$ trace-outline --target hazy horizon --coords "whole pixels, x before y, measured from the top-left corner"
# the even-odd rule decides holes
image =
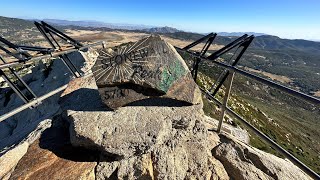
[[[305,1],[299,0],[284,0],[280,2],[275,0],[270,0],[267,2],[258,2],[250,0],[236,0],[232,3],[204,1],[199,2],[187,1],[175,1],[173,2],[165,0],[158,2],[150,2],[145,0],[108,2],[95,0],[89,2],[81,1],[64,1],[58,0],[50,4],[42,1],[32,0],[27,2],[23,1],[12,0],[2,2],[2,6],[0,14],[2,16],[33,19],[54,19],[76,21],[96,21],[108,23],[142,25],[161,27],[166,26],[173,27],[184,31],[201,33],[216,32],[250,32],[263,33],[278,36],[282,38],[295,39],[320,40],[320,24],[313,22],[320,17],[320,13],[318,9],[320,6],[320,1],[312,0]]]

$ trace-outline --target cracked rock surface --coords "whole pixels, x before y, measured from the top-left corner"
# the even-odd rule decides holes
[[[223,166],[227,171],[230,177],[230,178],[242,180],[257,179],[312,179],[307,175],[300,169],[288,160],[285,160],[247,145],[225,136],[221,138],[222,143],[215,147],[212,151],[215,158],[222,162]]]
[[[141,106],[123,107],[116,111],[86,112],[81,112],[73,113],[69,116],[71,141],[74,146],[80,146],[94,149],[98,149],[104,152],[119,156],[119,158],[125,158],[150,152],[155,146],[163,144],[168,138],[174,128],[172,127],[187,129],[202,115],[198,112],[201,110],[201,105],[197,106],[177,107],[145,107]],[[185,127],[177,125],[177,123],[182,123]],[[196,114],[189,114],[192,110]]]
[[[116,179],[183,179],[187,178],[192,179],[212,179],[216,178],[223,179],[228,179],[228,175],[220,162],[212,157],[210,150],[212,148],[208,142],[208,136],[206,128],[200,121],[195,120],[195,116],[189,119],[171,116],[169,119],[171,123],[176,123],[176,121],[185,121],[186,126],[183,128],[180,127],[176,129],[175,126],[171,126],[166,133],[166,138],[151,147],[149,151],[143,153],[143,154],[121,159],[113,159],[108,155],[101,157],[98,165],[96,169],[96,179],[112,179],[116,177]],[[175,111],[175,113],[179,113],[179,111]]]

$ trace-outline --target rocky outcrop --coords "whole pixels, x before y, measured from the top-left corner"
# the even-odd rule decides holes
[[[129,108],[124,108],[116,112],[79,112],[71,115],[69,121],[71,125],[70,130],[72,144],[76,146],[81,146],[96,149],[122,157],[131,157],[131,156],[145,153],[156,144],[161,143],[170,130],[170,121],[167,119],[168,115],[165,111],[158,110],[158,108],[147,108],[141,107],[133,108]],[[160,115],[157,118],[152,112],[156,112]]]
[[[114,111],[105,109],[95,110],[90,107],[88,111],[74,110],[68,110],[66,118],[70,124],[70,140],[74,146],[97,150],[102,152],[96,167],[96,179],[230,179],[254,179],[258,178],[265,179],[285,179],[289,177],[293,179],[311,179],[292,163],[251,147],[241,142],[248,142],[248,136],[245,131],[223,125],[223,132],[238,136],[240,141],[223,136],[219,137],[216,133],[207,130],[216,128],[217,124],[215,120],[204,115],[202,108],[202,104],[189,106],[180,102],[161,98],[151,98],[118,109]],[[84,109],[91,104],[90,99],[97,99],[99,95],[91,84],[92,78],[88,77],[72,84],[82,84],[87,88],[75,90],[80,91],[90,87],[92,92],[90,97],[82,96],[83,105]],[[70,98],[75,94],[69,92]]]
[[[179,100],[182,101],[193,104],[200,104],[201,93],[197,86],[193,80],[186,64],[179,54],[176,51],[174,47],[156,35],[151,36],[136,42],[132,45],[118,47],[116,50],[107,49],[109,50],[102,49],[96,63],[92,69],[100,93],[103,101],[106,105],[112,108],[117,108],[128,104],[138,100],[146,99],[150,97],[161,97]]]
[[[0,157],[0,179],[8,179],[21,158],[24,156],[28,149],[29,145],[27,142],[25,142],[15,147],[13,150],[9,151]]]
[[[207,131],[202,123],[196,120],[180,118],[179,117],[174,119],[167,118],[172,123],[167,132],[166,138],[151,147],[149,151],[144,152],[140,154],[136,154],[128,158],[112,159],[114,156],[109,154],[101,158],[96,171],[97,179],[109,179],[107,178],[123,179],[127,178],[132,179],[183,179],[187,178],[192,179],[212,179],[217,178],[224,179],[228,179],[228,176],[221,163],[211,156],[210,147],[208,140]],[[177,111],[176,113],[180,115]]]
[[[70,123],[70,127],[71,141],[73,145],[96,149],[122,157],[129,157],[149,152],[155,145],[164,143],[171,132],[172,126],[183,129],[194,122],[201,117],[201,113],[198,112],[201,110],[201,105],[196,106],[178,107],[154,107],[150,106],[146,107],[140,106],[136,106],[124,107],[114,112],[112,111],[90,112],[81,112],[73,113],[71,110],[71,114],[68,119]],[[189,112],[194,112],[194,114],[190,114]]]
[[[55,179],[82,179],[95,180],[95,175],[94,170],[97,163],[98,152],[90,151],[83,149],[75,148],[71,146],[69,138],[68,127],[65,123],[59,119],[54,119],[54,124],[43,132],[40,138],[30,145],[29,149],[19,162],[9,178],[12,179],[48,179],[52,180]]]
[[[251,147],[243,143],[225,136],[221,138],[222,143],[220,144],[212,150],[214,157],[221,161],[221,162],[231,178],[236,179],[242,180],[259,179],[290,179],[305,180],[312,179],[296,166],[291,162],[262,151]]]
[[[52,120],[49,119],[45,120],[40,123],[39,124],[34,131],[33,131],[25,138],[18,144],[13,146],[14,147],[7,147],[1,150],[0,153],[0,179],[8,179],[16,166],[22,157],[26,154],[28,149],[30,145],[31,144],[39,138],[43,131],[44,131],[51,126],[51,121]]]
[[[9,151],[0,153],[0,178],[7,179],[125,179],[221,179],[311,179],[294,165],[287,161],[256,149],[246,144],[249,138],[245,130],[235,128],[224,124],[221,131],[225,134],[230,134],[238,137],[239,141],[234,137],[219,135],[213,130],[217,125],[217,121],[204,115],[202,108],[201,95],[196,93],[199,89],[194,87],[194,84],[188,82],[190,73],[183,74],[176,73],[164,91],[157,83],[136,83],[133,87],[139,86],[145,90],[165,93],[166,95],[155,96],[143,94],[143,98],[128,97],[129,99],[122,101],[121,97],[115,98],[114,102],[120,101],[118,105],[124,106],[114,110],[101,101],[101,90],[106,84],[99,84],[96,73],[95,78],[89,75],[71,80],[68,87],[62,94],[60,98],[55,99],[53,106],[59,109],[57,115],[28,136],[26,139]],[[113,84],[109,84],[112,88],[128,88],[128,83],[132,87],[133,82],[124,82],[116,78],[111,79],[120,81]],[[90,72],[90,68],[95,62],[90,61],[84,71]],[[170,73],[174,74],[175,70],[171,68]],[[86,54],[93,57],[96,53]],[[168,53],[170,48],[163,51]],[[159,41],[159,37],[152,37]],[[53,73],[47,77],[54,77]],[[122,82],[127,86],[122,87]],[[58,69],[55,73],[61,73]],[[179,68],[185,66],[180,64]],[[100,81],[104,83],[109,81]]]
[[[74,92],[69,88],[63,93],[64,97],[75,97],[82,100],[82,111],[78,110],[69,110],[65,117],[70,124],[70,142],[76,147],[83,147],[94,150],[98,150],[102,152],[96,170],[96,179],[182,179],[186,177],[198,179],[202,179],[203,177],[212,178],[228,179],[228,175],[220,162],[211,156],[211,149],[219,142],[219,137],[214,133],[209,134],[202,120],[206,118],[202,110],[202,103],[191,106],[176,100],[163,98],[151,98],[140,101],[125,107],[122,107],[114,111],[106,109],[94,110],[90,106],[90,99],[96,99],[99,94],[95,93],[94,87],[90,81],[92,81],[92,77],[85,77],[70,83],[74,85]],[[84,92],[91,90],[90,96]],[[83,88],[77,88],[81,84]],[[69,106],[69,109],[79,109],[73,108]],[[75,103],[74,106],[80,106]]]

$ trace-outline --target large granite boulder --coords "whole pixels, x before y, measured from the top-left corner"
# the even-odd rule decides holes
[[[249,146],[241,142],[231,138],[227,136],[222,136],[221,141],[223,142],[217,146],[212,150],[213,156],[221,162],[231,178],[234,179],[244,180],[259,179],[270,179],[305,180],[311,180],[312,178],[305,173],[291,162],[288,160],[282,159],[273,155]]]
[[[99,179],[229,179],[228,175],[220,162],[211,156],[211,151],[210,153],[211,146],[209,146],[207,132],[203,124],[199,121],[193,121],[191,122],[186,119],[177,118],[176,120],[172,120],[173,123],[167,138],[164,142],[154,147],[150,152],[119,160],[110,160],[110,156],[102,156],[96,170],[96,178]]]
[[[192,106],[176,107],[136,106],[122,107],[115,111],[106,111],[94,112],[90,111],[82,112],[81,111],[77,112],[69,111],[70,115],[67,120],[70,122],[70,135],[71,143],[75,146],[80,146],[93,149],[97,149],[104,152],[118,157],[119,159],[131,157],[135,155],[139,155],[150,152],[156,145],[163,144],[168,138],[172,130],[172,126],[179,127],[183,129],[186,128],[196,120],[202,117],[201,110],[201,105],[196,105]],[[193,111],[193,115],[189,113]]]
[[[150,97],[161,97],[174,99],[192,104],[199,104],[201,100],[201,93],[194,81],[186,64],[179,54],[176,51],[174,47],[162,39],[157,35],[153,35],[149,37],[125,46],[121,46],[114,50],[110,49],[104,49],[100,50],[98,58],[92,69],[100,93],[102,97],[103,102],[112,108],[117,108],[128,104],[132,102]]]
[[[208,179],[228,179],[228,175],[220,162],[211,156],[211,149],[217,144],[218,136],[214,133],[210,133],[216,138],[209,138],[208,133],[202,121],[205,117],[202,108],[202,104],[190,106],[182,106],[173,101],[162,103],[170,106],[149,106],[145,104],[155,104],[151,101],[167,101],[169,99],[157,98],[147,100],[131,106],[122,107],[114,111],[100,110],[92,110],[82,111],[68,110],[67,119],[70,124],[70,141],[73,146],[86,148],[101,151],[102,153],[95,171],[96,179],[181,179],[188,178],[201,179],[205,177]],[[92,96],[82,97],[83,104],[91,104],[88,99],[93,98]],[[75,93],[69,93],[77,99],[79,98]],[[85,89],[78,89],[77,91],[85,91]],[[85,83],[81,80],[82,84],[92,84],[90,83]],[[82,105],[85,109],[87,105]],[[214,141],[209,143],[209,139]]]

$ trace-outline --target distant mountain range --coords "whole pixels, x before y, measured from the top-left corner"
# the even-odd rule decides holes
[[[172,33],[181,32],[181,30],[178,30],[178,29],[166,26],[164,27],[156,27],[142,30],[144,31],[152,33]]]
[[[241,36],[245,34],[257,36],[267,35],[269,35],[264,33],[248,32],[218,32],[217,34],[220,36]]]
[[[41,20],[51,24],[53,24],[61,26],[71,26],[90,27],[104,27],[112,29],[116,29],[135,30],[141,30],[145,29],[154,28],[155,26],[144,25],[134,24],[130,24],[112,23],[108,23],[97,21],[72,21],[68,20],[52,19],[41,19]],[[26,19],[28,20],[32,20],[32,21],[36,20],[41,21],[38,19]]]
[[[113,29],[135,30],[139,30],[151,33],[171,33],[180,32],[183,30],[179,30],[175,28],[166,26],[164,27],[159,27],[147,25],[128,24],[112,23],[107,23],[99,21],[90,20],[86,21],[72,21],[68,20],[52,19],[41,19],[44,21],[48,23],[55,24],[61,26],[70,26],[91,27],[95,27],[93,28],[103,27]],[[266,35],[268,35],[264,33],[248,32],[219,32],[218,35],[221,36],[241,36],[244,34],[254,35],[257,36]],[[32,21],[36,20],[41,21],[38,19],[25,19],[28,20],[32,20]]]
[[[283,39],[276,36],[268,35],[263,33],[249,32],[218,32],[218,36],[216,40],[220,44],[225,44],[229,42],[234,38],[231,37],[240,36],[246,34],[258,36],[252,44],[251,46],[261,49],[269,49],[302,50],[306,50],[310,52],[319,53],[320,51],[320,43],[318,42],[306,40],[296,39],[295,40]],[[185,32],[181,30],[167,26],[163,27],[159,27],[144,25],[127,24],[107,23],[102,22],[98,21],[74,21],[54,19],[41,19],[44,21],[54,25],[63,26],[68,26],[83,27],[93,29],[97,28],[102,27],[113,29],[135,30],[152,33],[158,33],[165,34],[172,37],[176,38],[194,40],[201,38],[203,34],[189,32]],[[3,35],[10,31],[14,32],[18,30],[18,31],[32,28],[35,28],[32,21],[36,20],[41,21],[38,19],[31,19],[25,20],[16,18],[12,18],[0,16],[0,30],[5,28],[5,31],[2,31]]]

